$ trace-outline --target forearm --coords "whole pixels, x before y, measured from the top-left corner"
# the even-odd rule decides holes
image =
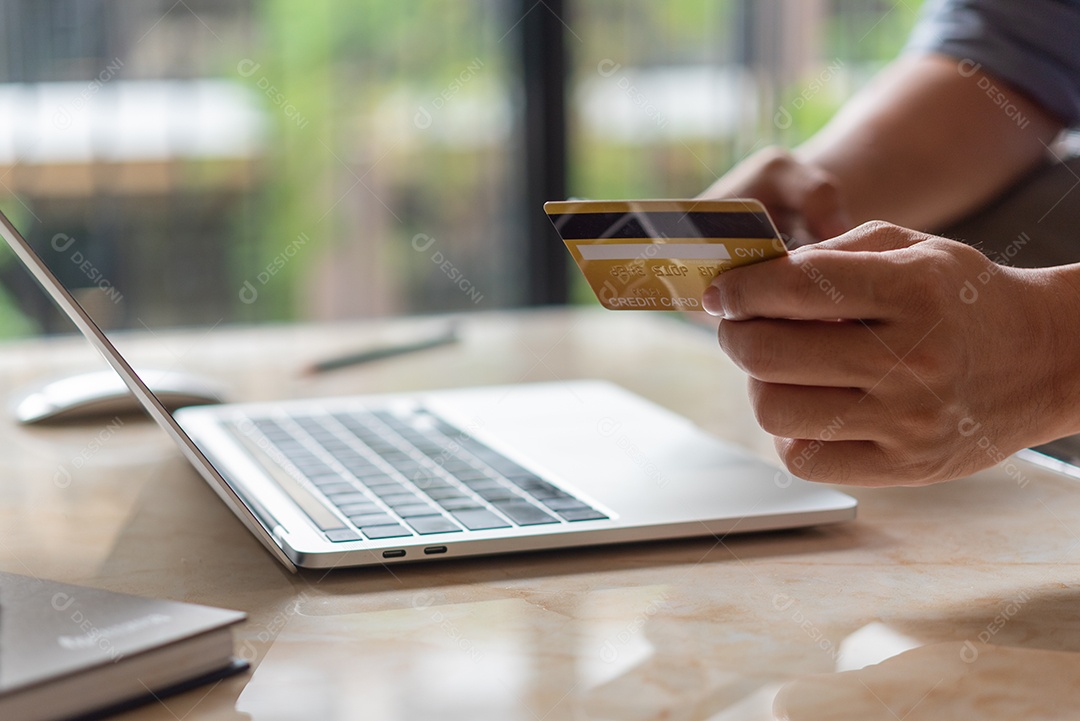
[[[1061,129],[1061,123],[1034,102],[984,73],[945,56],[916,56],[899,59],[848,105],[820,132],[795,152],[800,159],[833,174],[854,223],[878,218],[909,227],[933,230],[976,210],[1044,159],[1047,146]]]

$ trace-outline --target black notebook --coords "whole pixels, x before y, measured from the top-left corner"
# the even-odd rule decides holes
[[[232,626],[245,618],[243,613],[198,605],[139,597],[0,572],[0,719],[7,721],[43,721],[56,719],[95,718],[243,670],[247,664],[233,657]]]

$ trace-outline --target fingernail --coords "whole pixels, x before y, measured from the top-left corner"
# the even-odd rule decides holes
[[[724,309],[722,305],[720,291],[714,286],[710,285],[705,290],[702,297],[702,305],[705,311],[711,315],[721,317],[725,317]]]

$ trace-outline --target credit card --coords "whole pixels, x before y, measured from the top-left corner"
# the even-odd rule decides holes
[[[613,310],[701,310],[701,296],[715,276],[728,269],[785,255],[788,251],[763,205],[758,200],[712,200],[553,201],[545,203],[545,210],[603,307]]]

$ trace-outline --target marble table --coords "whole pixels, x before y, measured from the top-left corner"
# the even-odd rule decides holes
[[[861,502],[857,521],[809,530],[536,553],[366,569],[289,574],[247,533],[154,424],[135,416],[42,429],[15,426],[8,414],[0,423],[0,569],[128,592],[242,609],[250,619],[236,630],[237,652],[252,662],[252,671],[126,714],[122,718],[163,720],[240,719],[320,719],[556,721],[560,719],[801,720],[1042,719],[1075,717],[1080,701],[1080,491],[1076,482],[1019,462],[933,488],[850,490]],[[754,424],[740,372],[722,356],[709,332],[669,316],[584,310],[551,310],[466,316],[462,343],[313,378],[299,373],[312,360],[422,332],[440,321],[428,318],[321,326],[244,327],[133,335],[123,344],[139,364],[183,367],[219,377],[242,400],[594,377],[610,379],[686,415],[709,430],[773,461],[772,441]],[[12,342],[0,347],[0,390],[8,399],[35,380],[102,365],[80,338]]]

